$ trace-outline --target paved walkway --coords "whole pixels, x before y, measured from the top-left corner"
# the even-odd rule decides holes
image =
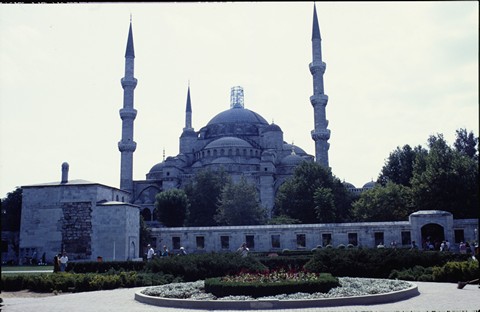
[[[23,312],[27,311],[44,312],[58,311],[79,312],[89,311],[102,312],[183,312],[206,311],[210,310],[200,310],[165,308],[140,303],[134,300],[134,293],[144,287],[135,288],[88,292],[35,298],[10,297],[7,293],[1,295],[4,301],[1,311],[12,312]],[[439,283],[417,282],[420,295],[409,299],[393,303],[373,305],[330,307],[326,308],[257,310],[254,311],[273,312],[298,312],[343,311],[432,311],[438,312],[443,311],[480,311],[480,288],[476,285],[468,285],[461,289],[457,289],[457,284],[449,283]],[[221,312],[227,310],[215,310]]]

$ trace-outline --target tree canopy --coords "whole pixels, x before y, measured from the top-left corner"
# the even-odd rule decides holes
[[[22,204],[22,189],[17,187],[14,191],[8,193],[6,197],[1,200],[1,225],[2,231],[19,231],[20,227],[21,216]]]
[[[223,189],[220,198],[217,211],[214,217],[218,225],[258,225],[265,224],[267,217],[267,210],[260,206],[260,202],[258,196],[258,192],[255,186],[249,182],[242,176],[238,183],[228,182]]]
[[[341,222],[349,219],[349,212],[352,198],[342,183],[332,175],[331,171],[314,162],[304,161],[295,168],[293,176],[285,181],[278,190],[276,198],[275,216],[285,215],[293,219],[297,219],[302,223],[335,222]]]
[[[155,210],[154,211],[156,219],[164,225],[168,227],[178,227],[184,225],[185,218],[189,203],[187,196],[183,190],[179,189],[172,189],[156,194]]]
[[[217,224],[214,218],[223,187],[230,181],[230,176],[223,170],[218,171],[206,170],[202,170],[197,172],[190,182],[185,187],[185,192],[187,195],[190,204],[188,210],[186,224],[188,226],[213,226]]]

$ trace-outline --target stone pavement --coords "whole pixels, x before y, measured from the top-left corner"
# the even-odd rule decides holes
[[[134,293],[145,287],[135,288],[110,290],[89,292],[34,298],[9,297],[7,293],[1,295],[4,301],[1,311],[10,312],[23,312],[27,311],[44,312],[58,311],[79,312],[89,311],[100,312],[180,312],[213,311],[211,310],[201,310],[164,308],[140,303],[134,300]],[[480,288],[476,285],[468,285],[462,289],[457,289],[457,283],[447,283],[416,282],[420,295],[409,299],[397,302],[377,305],[348,306],[319,308],[295,309],[257,310],[253,311],[274,312],[294,312],[347,311],[433,311],[437,312],[444,311],[480,311]],[[220,312],[225,312],[228,310],[214,310]]]

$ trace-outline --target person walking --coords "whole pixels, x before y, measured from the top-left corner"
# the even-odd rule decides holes
[[[147,261],[151,261],[155,255],[154,249],[152,248],[150,244],[148,244],[147,259]]]
[[[60,264],[60,270],[61,272],[65,272],[67,267],[68,261],[68,257],[66,253],[67,252],[63,252],[63,253],[59,260]]]
[[[246,257],[248,256],[249,248],[248,248],[246,243],[243,243],[237,250],[237,252],[241,254],[242,257]]]

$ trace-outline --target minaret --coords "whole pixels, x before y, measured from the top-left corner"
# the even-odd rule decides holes
[[[132,27],[132,23],[130,20],[130,24],[125,57],[125,75],[121,80],[122,87],[124,91],[123,107],[120,111],[120,116],[122,120],[122,138],[118,145],[121,156],[120,189],[133,193],[133,153],[136,149],[136,142],[133,141],[134,123],[137,112],[134,108],[134,90],[137,84],[137,80],[134,76],[134,57],[135,59],[133,40]]]
[[[186,105],[185,122],[185,126],[182,133],[180,137],[180,144],[179,149],[180,153],[185,155],[189,158],[189,162],[193,161],[193,155],[195,148],[195,143],[197,139],[197,134],[192,126],[192,110],[190,92],[190,83],[188,86]]]
[[[327,129],[328,121],[326,118],[326,107],[328,100],[328,96],[324,92],[324,84],[323,77],[326,67],[326,63],[322,61],[321,44],[321,39],[315,4],[314,5],[313,25],[312,36],[312,52],[313,58],[312,63],[309,64],[310,71],[313,77],[313,84],[314,94],[310,97],[310,101],[314,109],[314,122],[315,128],[311,132],[312,139],[315,141],[315,152],[316,162],[327,168],[329,167],[328,155],[329,145],[328,141],[330,137],[330,130]]]
[[[190,85],[188,85],[186,107],[185,126],[184,131],[187,130],[193,130],[192,125],[192,112],[190,94]]]

